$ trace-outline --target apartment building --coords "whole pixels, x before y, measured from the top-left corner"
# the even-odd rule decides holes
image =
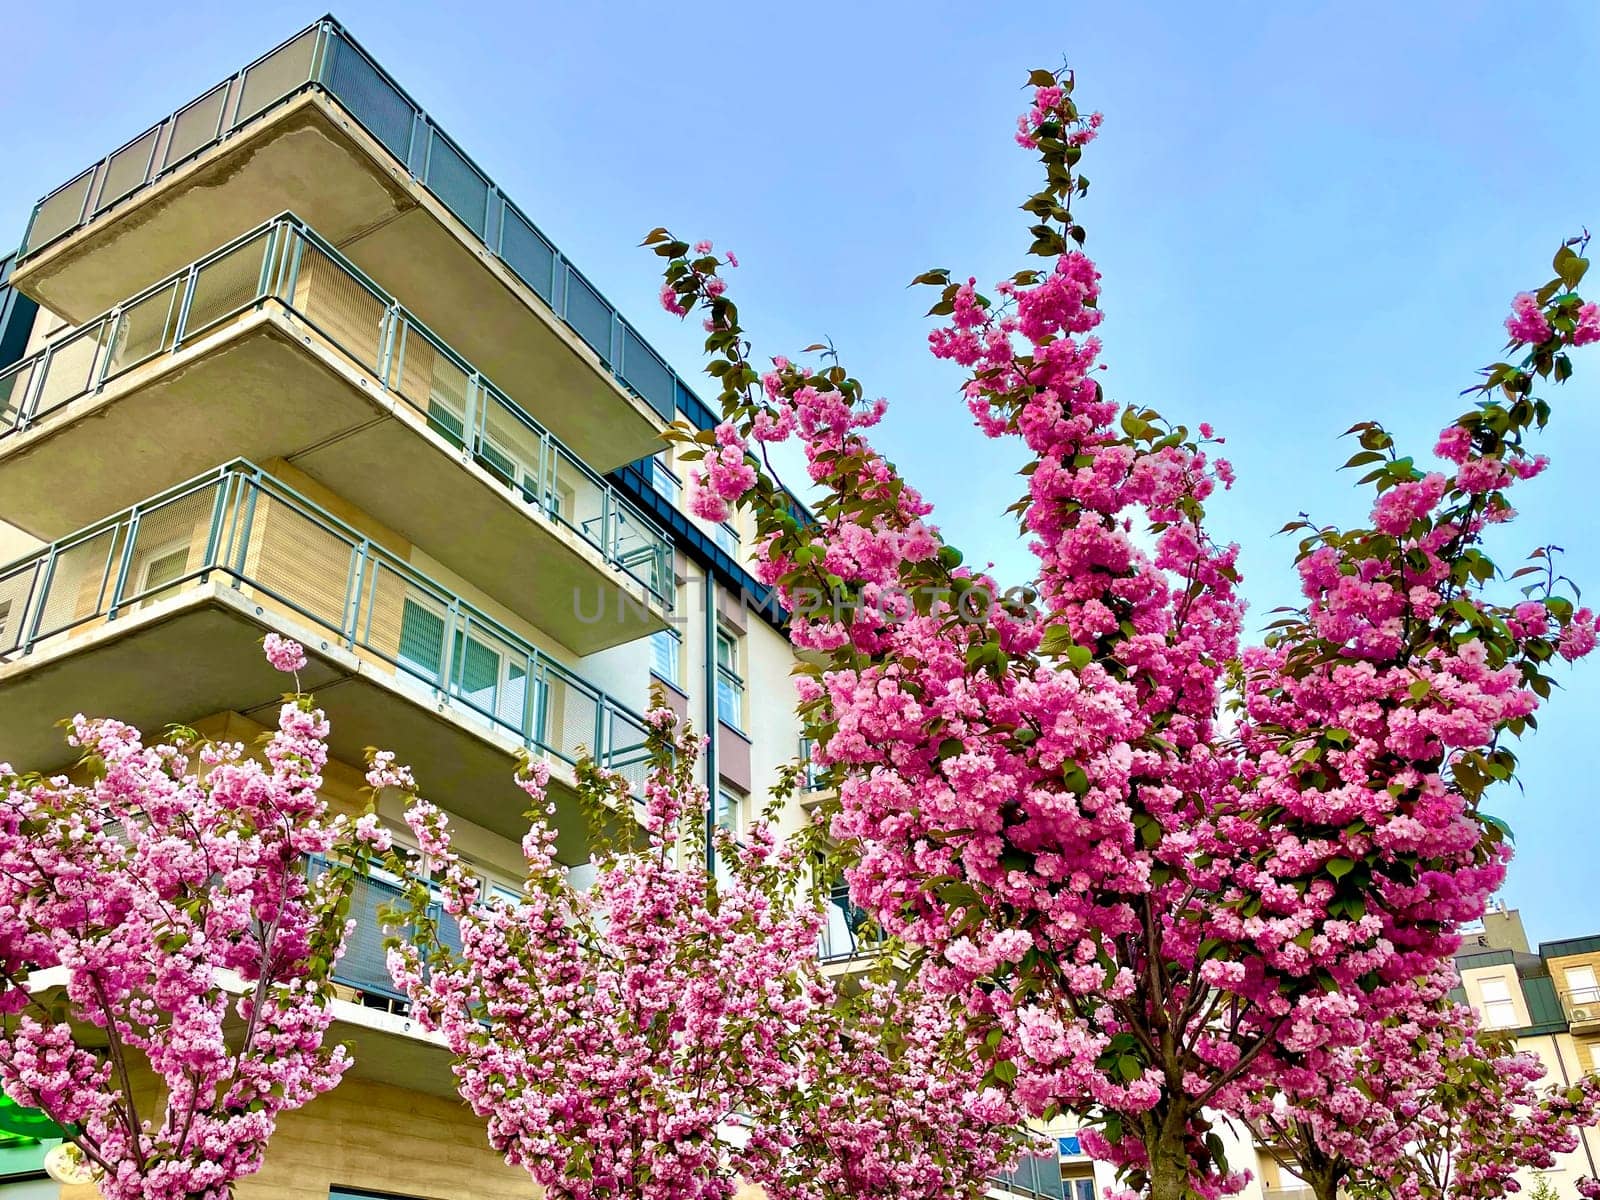
[[[451,813],[460,847],[491,889],[517,886],[523,797],[510,780],[517,753],[551,761],[562,857],[577,868],[589,855],[571,767],[582,752],[638,780],[644,771],[642,714],[657,683],[678,712],[713,735],[703,763],[720,823],[738,832],[799,748],[783,614],[747,571],[748,530],[690,516],[661,430],[677,417],[709,427],[713,414],[600,290],[337,21],[321,19],[141,132],[53,190],[37,204],[16,255],[0,262],[0,711],[0,761],[47,772],[71,764],[57,721],[76,712],[115,715],[155,732],[176,721],[216,736],[251,738],[274,719],[284,681],[263,662],[258,642],[270,630],[303,642],[311,659],[301,678],[333,721],[329,801],[356,809],[365,745],[401,750],[427,794]],[[357,935],[339,968],[338,1037],[352,1042],[357,1065],[337,1091],[284,1118],[264,1172],[240,1185],[241,1198],[530,1196],[526,1175],[503,1164],[455,1093],[444,1049],[415,1029],[388,979],[373,914],[388,890],[375,879],[359,899]],[[52,1131],[32,1112],[0,1104],[0,1196],[56,1195],[39,1168]]]
[[[1531,949],[1518,910],[1501,908],[1486,915],[1481,929],[1474,931],[1455,960],[1461,984],[1456,997],[1473,1007],[1485,1027],[1513,1031],[1519,1050],[1535,1053],[1546,1066],[1546,1083],[1567,1083],[1600,1070],[1600,985],[1595,977],[1600,968],[1600,933],[1545,942]],[[1563,1199],[1577,1196],[1575,1181],[1582,1176],[1600,1176],[1600,1129],[1582,1129],[1579,1147],[1549,1172],[1527,1173],[1522,1182],[1526,1193],[1541,1175]]]

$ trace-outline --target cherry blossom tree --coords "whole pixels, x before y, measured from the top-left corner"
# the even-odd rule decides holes
[[[831,1004],[816,1015],[798,1086],[787,1094],[772,1095],[754,1121],[753,1139],[770,1142],[773,1150],[755,1178],[769,1200],[831,1200],[839,1196],[880,1197],[886,1200],[982,1200],[992,1177],[1016,1160],[1019,1116],[1001,1088],[983,1085],[982,1055],[950,997],[931,993],[893,945],[886,945],[871,968],[834,993]]]
[[[489,1142],[557,1200],[635,1197],[692,1200],[731,1197],[740,1178],[753,1176],[766,1143],[751,1143],[743,1115],[761,1109],[764,1095],[797,1087],[797,1043],[809,1033],[828,997],[813,966],[819,918],[815,907],[784,907],[773,898],[798,889],[803,861],[795,850],[776,850],[769,828],[758,824],[745,847],[722,835],[717,850],[730,875],[720,883],[704,869],[705,791],[692,780],[699,742],[678,733],[672,711],[658,706],[648,713],[653,766],[644,790],[644,844],[602,845],[594,884],[578,889],[555,858],[547,763],[530,761],[517,777],[535,805],[522,845],[528,874],[519,900],[482,896],[451,850],[447,817],[418,796],[409,774],[386,759],[376,762],[368,781],[410,795],[406,818],[420,848],[441,871],[444,912],[459,925],[461,953],[449,955],[426,923],[431,894],[398,848],[394,865],[413,878],[404,924],[409,935],[390,949],[390,970],[425,1026],[439,1030],[452,1049],[461,1095],[487,1123]],[[628,782],[585,761],[579,767],[580,787],[590,812],[631,813]]]
[[[520,898],[484,897],[451,848],[447,817],[417,794],[413,778],[387,754],[374,761],[368,783],[407,796],[406,821],[443,891],[424,883],[413,851],[387,846],[389,867],[411,881],[404,902],[392,913],[391,974],[413,1002],[416,1017],[447,1040],[462,1096],[486,1122],[490,1143],[557,1200],[723,1200],[743,1182],[760,1184],[772,1200],[828,1200],[842,1194],[898,1200],[977,1200],[1015,1153],[1017,1114],[999,1090],[983,1088],[981,1059],[947,997],[928,994],[892,950],[847,990],[824,976],[816,953],[822,913],[811,870],[811,839],[801,835],[778,847],[769,821],[756,822],[742,845],[721,829],[714,833],[721,872],[707,872],[704,857],[706,791],[693,780],[700,742],[663,706],[647,713],[652,767],[643,791],[642,842],[603,832],[636,807],[627,782],[585,758],[577,764],[578,788],[598,844],[594,882],[576,887],[555,858],[547,764],[529,761],[517,778],[534,802],[523,846],[527,874]],[[447,948],[429,914],[437,898],[459,930],[460,951]]]
[[[344,944],[349,887],[363,855],[355,830],[341,817],[330,819],[319,793],[329,725],[306,695],[288,696],[259,760],[241,743],[211,744],[180,728],[167,741],[146,746],[138,730],[115,721],[72,718],[68,741],[84,753],[75,776],[38,777],[0,766],[0,1085],[19,1104],[37,1108],[68,1133],[108,1200],[223,1200],[236,1180],[258,1170],[278,1115],[334,1087],[351,1061],[342,1047],[327,1046],[331,967]],[[299,645],[268,635],[266,653],[275,666],[294,673],[306,661]],[[347,865],[308,878],[307,857],[340,847]]]
[[[1552,413],[1535,388],[1571,375],[1570,348],[1600,339],[1600,310],[1576,292],[1587,266],[1581,238],[1559,249],[1554,280],[1514,302],[1507,359],[1486,369],[1469,408],[1438,437],[1439,469],[1421,467],[1375,422],[1351,429],[1374,498],[1369,526],[1345,531],[1296,521],[1303,603],[1273,624],[1262,646],[1244,647],[1235,550],[1207,534],[1206,501],[1232,478],[1210,426],[1172,423],[1147,406],[1111,402],[1099,380],[1100,280],[1074,207],[1089,189],[1078,165],[1101,120],[1077,108],[1070,74],[1037,71],[1016,140],[1040,156],[1044,184],[1028,200],[1030,253],[1045,261],[997,284],[992,298],[936,269],[914,281],[938,288],[931,351],[968,370],[961,392],[985,436],[1022,442],[1028,493],[1013,507],[1038,563],[1038,579],[1005,592],[940,538],[925,501],[866,440],[884,411],[835,358],[814,370],[781,357],[759,372],[724,275],[736,261],[657,229],[644,242],[666,260],[663,305],[677,314],[701,313],[724,420],[711,432],[679,426],[697,514],[719,520],[736,503],[755,514],[757,571],[793,614],[791,637],[808,654],[798,685],[816,762],[842,775],[831,833],[856,852],[851,895],[888,932],[926,950],[929,986],[963,998],[992,1053],[990,1073],[1032,1114],[1074,1109],[1093,1122],[1084,1143],[1160,1200],[1234,1187],[1206,1113],[1239,1114],[1268,1081],[1358,1043],[1372,1013],[1402,1010],[1504,877],[1502,828],[1477,810],[1482,793],[1516,768],[1504,737],[1523,733],[1551,686],[1548,663],[1593,649],[1595,616],[1571,600],[1547,550],[1512,575],[1526,590],[1510,604],[1483,535],[1514,516],[1506,493],[1546,465],[1529,445]],[[769,453],[797,441],[816,495],[814,522],[797,513]]]
[[[1283,1079],[1274,1094],[1261,1096],[1245,1120],[1257,1143],[1307,1182],[1320,1200],[1334,1200],[1342,1193],[1378,1199],[1441,1200],[1445,1197],[1491,1200],[1517,1190],[1516,1171],[1549,1169],[1578,1145],[1579,1131],[1600,1117],[1600,1078],[1586,1076],[1571,1084],[1545,1083],[1546,1068],[1536,1055],[1517,1052],[1511,1034],[1481,1030],[1471,1009],[1435,999],[1415,1013],[1392,1014],[1370,1027],[1360,1044],[1343,1048],[1315,1073]]]
[[[1600,1110],[1600,1080],[1591,1075],[1569,1084],[1545,1083],[1546,1068],[1535,1054],[1517,1051],[1510,1033],[1480,1030],[1469,1011],[1457,1009],[1418,1047],[1427,1085],[1399,1098],[1403,1120],[1392,1137],[1401,1142],[1399,1152],[1373,1159],[1351,1171],[1347,1188],[1352,1196],[1382,1200],[1493,1200],[1520,1189],[1514,1175],[1520,1170],[1547,1170],[1578,1146],[1580,1128],[1593,1125]],[[1402,1059],[1384,1059],[1370,1064],[1371,1077],[1405,1068]]]

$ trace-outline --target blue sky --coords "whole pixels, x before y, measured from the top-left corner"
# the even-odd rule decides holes
[[[656,308],[654,261],[634,246],[657,223],[738,251],[744,265],[733,280],[760,353],[783,353],[830,336],[870,393],[892,401],[880,442],[932,500],[950,539],[1015,579],[1028,564],[1000,510],[1019,492],[1015,459],[976,438],[954,393],[956,374],[925,353],[927,295],[903,284],[935,264],[990,282],[1017,269],[1026,240],[1016,205],[1033,188],[1032,162],[1010,142],[1026,69],[1067,59],[1078,69],[1081,102],[1106,112],[1105,130],[1083,163],[1093,187],[1081,212],[1104,275],[1109,393],[1224,432],[1241,482],[1213,507],[1217,531],[1240,542],[1254,617],[1293,597],[1292,545],[1273,531],[1302,509],[1320,520],[1355,520],[1362,512],[1336,435],[1355,420],[1378,416],[1421,454],[1461,405],[1455,394],[1501,349],[1500,322],[1513,292],[1543,282],[1559,239],[1600,218],[1600,163],[1589,132],[1600,101],[1600,11],[1591,4],[1361,3],[962,5],[930,2],[779,5],[481,3],[460,8],[362,0],[334,13],[687,375],[698,373],[697,339]],[[320,14],[313,9],[265,1],[202,15],[199,6],[31,5],[6,17],[11,50],[0,100],[0,242],[19,239],[33,200]],[[1493,800],[1516,830],[1519,852],[1505,895],[1540,939],[1600,931],[1593,807],[1600,662],[1572,671],[1524,751],[1524,788]],[[1565,546],[1567,571],[1600,593],[1600,549],[1589,514],[1600,433],[1600,352],[1555,399],[1551,472],[1520,495],[1524,519],[1499,546],[1507,563],[1544,540]]]

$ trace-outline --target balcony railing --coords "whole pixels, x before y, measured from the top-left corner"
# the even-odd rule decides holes
[[[1005,1192],[1035,1200],[1061,1200],[1064,1196],[1064,1185],[1054,1142],[1048,1144],[1040,1143],[1037,1148],[1026,1148],[1012,1170],[990,1177],[991,1185]]]
[[[1562,1006],[1567,1019],[1571,1024],[1580,1025],[1600,1022],[1600,987],[1582,987],[1563,992],[1561,996]]]
[[[848,887],[841,881],[832,887],[826,909],[826,919],[819,935],[818,956],[822,962],[842,962],[871,955],[882,942],[882,937],[870,920],[866,911],[851,902]]]
[[[250,232],[47,345],[44,349],[0,372],[0,439],[43,422],[75,399],[97,391],[135,367],[172,353],[231,317],[266,303],[281,304],[315,329],[423,417],[432,429],[479,464],[515,495],[597,548],[608,562],[646,588],[666,607],[673,603],[671,542],[641,511],[331,245],[287,213]]]
[[[24,260],[92,221],[303,92],[316,88],[332,98],[389,151],[398,165],[450,210],[482,245],[534,291],[599,357],[617,379],[669,422],[679,407],[678,392],[690,390],[652,347],[400,86],[332,19],[322,19],[200,96],[43,198],[34,208],[18,257]]]
[[[381,999],[386,1004],[404,1003],[405,997],[395,985],[387,967],[386,935],[379,919],[379,911],[386,907],[404,908],[405,893],[400,884],[374,873],[355,878],[350,899],[350,920],[354,922],[343,953],[334,966],[332,974],[335,981],[362,993],[364,997]],[[445,912],[442,902],[436,901],[428,907],[441,944],[450,951],[459,953],[461,947],[460,931],[456,920]],[[326,860],[316,855],[309,863],[309,872],[313,878],[326,868]]]
[[[518,739],[527,750],[571,763],[590,750],[601,764],[641,785],[649,766],[643,718],[553,660],[520,636],[290,488],[247,462],[236,461],[67,537],[0,569],[0,659],[33,653],[177,595],[188,584],[217,576],[256,601],[312,622],[363,657],[386,665],[400,681],[409,681]]]
[[[828,769],[813,763],[812,754],[814,746],[814,739],[807,737],[801,737],[798,742],[798,758],[802,765],[801,784],[806,791],[813,792],[825,790],[831,787]]]

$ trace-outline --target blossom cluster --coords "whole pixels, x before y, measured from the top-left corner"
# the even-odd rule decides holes
[[[0,1044],[0,1086],[16,1103],[37,1108],[71,1134],[108,1200],[223,1200],[237,1179],[258,1170],[278,1116],[335,1086],[350,1062],[343,1048],[327,1046],[329,971],[347,932],[341,909],[351,877],[344,871],[307,872],[309,857],[329,854],[349,833],[343,818],[330,818],[319,792],[329,724],[305,697],[287,700],[258,759],[243,744],[201,742],[191,731],[150,746],[131,725],[76,716],[69,741],[83,753],[82,778],[22,776],[0,765],[0,1009],[7,1016]],[[300,646],[281,640],[267,647],[273,665],[292,671],[305,662]]]
[[[605,848],[592,886],[576,888],[558,858],[547,764],[532,762],[518,775],[535,808],[522,845],[527,876],[519,898],[483,897],[453,849],[446,816],[412,791],[405,819],[439,878],[444,912],[460,933],[459,955],[415,935],[390,951],[390,973],[412,1000],[417,1017],[449,1043],[461,1096],[486,1121],[490,1143],[557,1200],[727,1200],[743,1178],[760,1176],[762,1140],[737,1135],[739,1115],[762,1111],[766,1095],[792,1094],[800,1080],[795,1042],[811,1030],[828,997],[814,966],[818,916],[814,909],[782,905],[766,879],[796,870],[767,834],[745,849],[723,837],[720,852],[732,865],[728,879],[708,878],[698,846],[705,829],[705,790],[692,781],[699,741],[678,729],[670,709],[656,708],[647,720],[654,767],[642,791],[644,842]],[[591,809],[629,814],[635,805],[626,782],[585,760],[579,770]],[[436,894],[418,882],[412,901],[416,915],[427,911]],[[405,784],[389,764],[381,765],[384,782]],[[417,875],[397,851],[396,869]]]
[[[1485,531],[1515,516],[1506,494],[1546,465],[1526,444],[1551,415],[1532,385],[1571,374],[1567,349],[1594,340],[1595,310],[1575,293],[1586,262],[1564,246],[1552,284],[1516,301],[1508,329],[1527,357],[1487,370],[1477,405],[1440,434],[1441,470],[1423,470],[1372,422],[1352,429],[1374,498],[1367,528],[1305,530],[1298,562],[1304,600],[1257,645],[1245,647],[1236,550],[1206,533],[1206,503],[1233,478],[1213,435],[1108,399],[1099,377],[1100,277],[1071,206],[1087,187],[1074,168],[1101,121],[1077,110],[1071,76],[1040,72],[1019,140],[1045,163],[1046,184],[1022,206],[1037,219],[1031,251],[1049,263],[999,282],[992,298],[938,270],[917,280],[941,288],[931,352],[965,369],[964,398],[983,434],[1023,446],[1027,492],[1014,507],[1037,561],[1036,603],[962,610],[965,591],[1002,592],[942,540],[925,501],[866,439],[884,412],[839,365],[812,370],[781,358],[759,373],[716,264],[660,230],[646,240],[665,259],[670,308],[703,311],[724,418],[714,433],[676,432],[718,508],[737,501],[756,514],[758,574],[794,612],[790,635],[811,657],[798,682],[817,763],[841,779],[830,832],[855,853],[850,895],[887,931],[927,951],[927,986],[962,999],[992,1041],[994,1077],[1031,1113],[1076,1109],[1096,1123],[1085,1142],[1160,1196],[1233,1190],[1205,1114],[1241,1115],[1276,1081],[1308,1080],[1355,1048],[1384,1015],[1414,1009],[1503,876],[1508,847],[1477,801],[1516,767],[1503,735],[1523,733],[1552,684],[1543,665],[1593,649],[1596,617],[1563,596],[1547,554],[1516,574],[1533,577],[1521,602],[1505,604],[1489,590],[1500,574],[1482,547]],[[806,520],[766,467],[767,444],[797,441],[820,500]],[[792,603],[817,588],[850,601],[802,609]]]

